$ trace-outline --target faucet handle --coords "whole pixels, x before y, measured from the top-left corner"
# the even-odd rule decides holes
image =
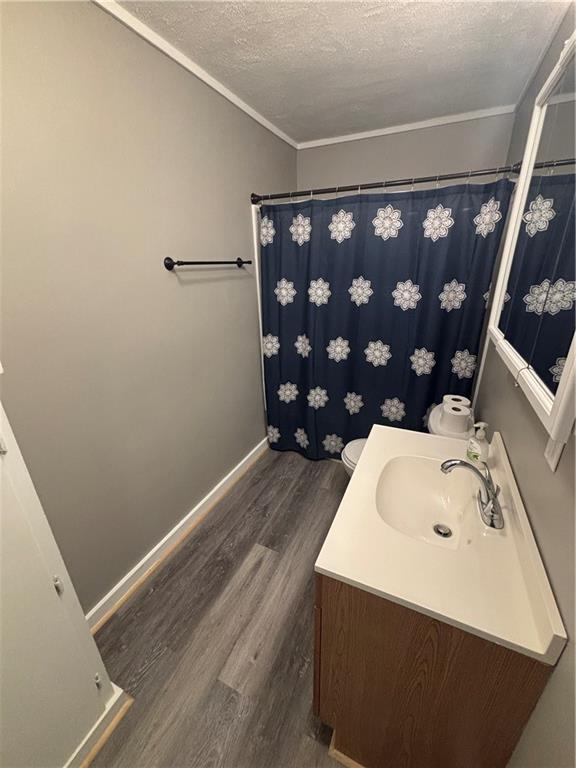
[[[493,511],[494,503],[495,499],[491,498],[485,505],[482,505],[482,512],[485,517],[488,517],[492,515]]]
[[[500,487],[494,484],[494,482],[489,468],[486,462],[483,461],[482,464],[483,473],[489,485],[495,496],[497,496],[500,491]]]

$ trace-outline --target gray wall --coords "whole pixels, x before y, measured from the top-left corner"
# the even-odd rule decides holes
[[[574,650],[575,620],[574,613],[575,503],[574,478],[575,444],[572,436],[555,473],[551,472],[544,458],[547,434],[519,388],[515,388],[513,379],[491,344],[485,369],[479,388],[477,409],[480,417],[502,433],[531,523],[570,638],[570,642],[548,684],[527,726],[510,763],[513,768],[571,768],[575,765],[574,742]],[[574,18],[572,12],[564,21],[518,111],[509,152],[510,161],[521,159],[535,96],[554,65],[565,41],[574,29]]]
[[[355,141],[302,150],[298,151],[298,189],[340,185],[444,173],[504,165],[514,119],[513,113],[497,116],[467,121]]]
[[[563,453],[557,470],[553,474],[543,456],[548,437],[522,391],[514,386],[514,380],[491,343],[479,391],[477,414],[501,433],[558,603],[570,638],[574,638],[574,518],[574,475],[575,445],[573,436]],[[574,763],[574,649],[571,643],[563,654],[527,726],[510,764],[516,768],[572,768]]]
[[[522,160],[535,99],[542,86],[556,63],[566,41],[574,31],[575,23],[575,9],[573,4],[566,14],[551,44],[543,57],[538,70],[526,90],[521,103],[517,107],[515,120],[508,153],[508,162],[512,163]]]
[[[252,273],[231,269],[170,274],[163,269],[162,257],[222,259],[253,256],[249,193],[296,186],[295,151],[92,3],[65,3],[2,3],[3,256],[2,381],[6,410],[85,610],[91,607],[264,436],[255,280]]]

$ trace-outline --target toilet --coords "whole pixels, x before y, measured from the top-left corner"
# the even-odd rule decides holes
[[[467,398],[457,395],[446,395],[443,400],[449,398],[452,405],[456,410],[460,408],[468,412],[468,417],[462,420],[456,429],[450,429],[443,419],[443,404],[430,406],[425,423],[430,434],[458,439],[467,440],[475,434],[474,425],[474,413],[470,407],[470,402]],[[341,460],[349,476],[354,472],[366,443],[367,438],[353,440],[346,444],[341,453]]]
[[[367,440],[367,438],[360,439],[356,439],[346,444],[341,454],[341,459],[349,476],[352,476],[358,462]]]

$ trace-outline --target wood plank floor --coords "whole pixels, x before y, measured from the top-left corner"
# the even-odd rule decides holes
[[[332,768],[337,765],[327,755],[329,735],[312,716],[313,606],[313,565],[349,479],[340,463],[328,461],[311,462],[294,453],[267,452],[215,507],[168,562],[140,589],[99,632],[96,639],[112,680],[132,695],[136,701],[92,765],[112,768],[183,767],[190,768]]]

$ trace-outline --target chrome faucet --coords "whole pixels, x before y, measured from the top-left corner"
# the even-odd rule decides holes
[[[466,461],[461,459],[451,459],[444,461],[441,465],[441,469],[443,473],[448,474],[453,470],[460,467],[471,471],[476,475],[479,480],[481,485],[477,498],[478,507],[481,518],[484,524],[488,527],[495,529],[502,529],[504,526],[504,520],[501,507],[498,498],[500,491],[499,486],[495,485],[492,478],[489,470],[486,464],[484,464],[484,472],[480,471],[477,467]]]

